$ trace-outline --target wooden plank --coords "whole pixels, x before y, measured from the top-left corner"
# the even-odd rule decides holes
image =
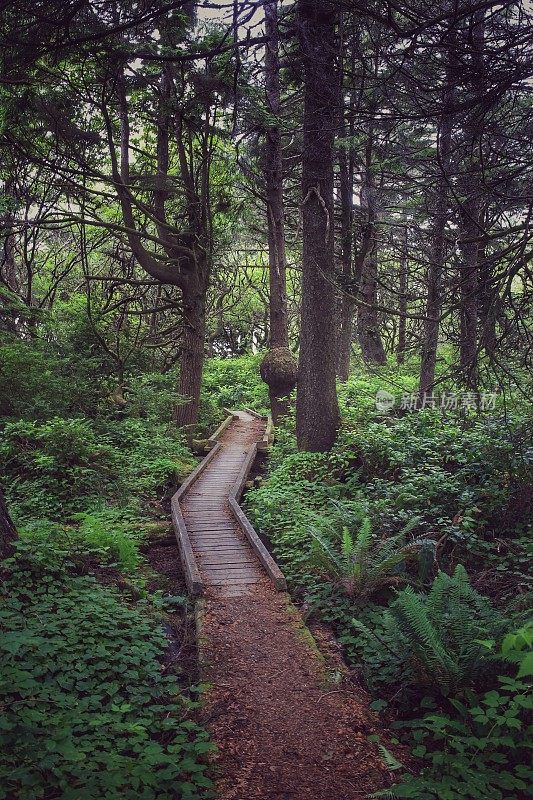
[[[242,542],[235,537],[227,536],[212,536],[210,537],[192,537],[190,542],[194,545],[199,544],[217,544],[221,546],[226,545],[236,544],[240,544]]]
[[[249,547],[243,550],[230,547],[198,547],[194,547],[195,554],[199,560],[203,556],[232,556],[236,557],[249,556],[250,552]]]
[[[244,562],[258,566],[258,562],[249,548],[245,551],[234,551],[229,553],[217,551],[205,552],[198,554],[198,557],[203,565],[211,562],[214,564],[230,564],[233,558],[233,562],[238,565]]]
[[[236,418],[233,413],[229,412],[228,415],[211,436],[207,440],[210,446],[214,447],[219,440],[219,439],[227,429],[232,422]]]
[[[258,567],[238,564],[234,565],[224,564],[220,564],[216,565],[203,565],[203,572],[205,576],[212,576],[216,577],[220,576],[224,576],[228,578],[237,577],[258,577],[262,574]]]
[[[238,520],[252,547],[278,591],[286,591],[286,580],[278,566],[264,545],[259,538],[253,527],[240,507],[234,498],[230,498],[230,504]]]
[[[199,563],[202,568],[205,567],[209,569],[239,567],[252,567],[257,564],[250,554],[222,554],[216,552],[209,554],[202,554],[198,555]]]
[[[256,576],[262,574],[262,571],[259,566],[254,566],[250,567],[246,565],[240,565],[232,566],[225,564],[219,564],[215,565],[206,565],[202,568],[205,575],[215,572],[232,577],[244,577],[248,575]]]
[[[219,442],[193,471],[182,484],[175,494],[173,495],[172,500],[179,502],[197,478],[207,467],[217,453],[221,446]]]
[[[195,536],[197,538],[201,538],[205,534],[221,533],[222,534],[231,534],[236,535],[236,526],[226,527],[219,526],[195,527],[190,527],[189,525],[188,530],[191,536]]]
[[[249,547],[237,544],[233,545],[225,545],[213,544],[215,545],[200,543],[194,543],[193,547],[195,554],[199,557],[203,555],[219,554],[220,555],[245,554],[249,555],[250,551]]]
[[[194,508],[190,511],[188,510],[186,504],[183,510],[184,516],[189,516],[197,521],[201,519],[207,519],[213,522],[224,519],[224,516],[228,517],[228,514],[225,515],[214,510],[208,509],[204,511],[198,508]]]
[[[191,498],[187,497],[183,504],[184,508],[191,508],[195,509],[204,507],[208,510],[216,509],[217,510],[223,510],[227,501],[227,497],[217,498],[211,498],[205,494],[203,497]]]
[[[213,577],[209,576],[210,580],[205,582],[215,586],[236,586],[249,585],[262,582],[262,577],[252,578],[238,578],[234,577],[230,578],[226,581],[219,577]]]
[[[238,501],[245,485],[247,476],[250,470],[257,451],[257,445],[253,445],[250,449],[242,469],[230,494],[229,499],[229,504],[241,528],[247,537],[253,549],[275,586],[280,591],[286,591],[286,581],[280,569],[258,536],[239,504]]]
[[[213,512],[223,512],[226,506],[226,503],[213,503],[211,504],[205,501],[201,501],[197,503],[192,503],[188,502],[184,504],[184,510],[188,513],[193,513],[203,511],[205,511],[210,514]]]
[[[238,525],[231,521],[227,521],[221,522],[211,518],[191,517],[193,516],[184,515],[188,525],[188,530],[197,534],[204,532],[234,532],[238,529]]]
[[[188,529],[191,535],[200,536],[204,534],[214,534],[218,533],[227,534],[236,534],[238,530],[238,526],[234,525],[225,525],[209,523],[203,524],[198,522],[194,525],[190,525]]]
[[[218,544],[221,546],[226,545],[236,544],[236,545],[245,543],[242,540],[234,536],[201,536],[197,537],[191,537],[191,542],[193,545],[208,544]]]

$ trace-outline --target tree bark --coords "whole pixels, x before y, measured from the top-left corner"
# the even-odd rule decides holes
[[[498,342],[496,326],[499,315],[501,303],[493,272],[491,263],[486,254],[487,242],[486,237],[479,245],[478,255],[480,276],[480,298],[479,313],[481,324],[481,343],[487,355],[491,357],[496,353]]]
[[[378,216],[375,185],[375,179],[372,162],[373,139],[371,129],[367,139],[365,159],[365,168],[364,183],[361,200],[366,209],[370,240],[368,250],[362,264],[360,287],[359,295],[361,300],[358,311],[358,337],[365,363],[377,364],[381,365],[386,363],[386,356],[379,330],[377,303],[378,277]]]
[[[430,259],[427,275],[427,294],[423,334],[419,383],[419,392],[421,396],[432,391],[434,385],[440,324],[439,320],[442,302],[442,277],[446,256],[445,230],[449,214],[449,178],[451,159],[452,134],[454,121],[452,110],[455,95],[454,84],[455,76],[453,70],[456,57],[454,33],[447,52],[446,84],[443,93],[443,111],[438,132],[437,151],[440,173],[436,188],[434,207]]]
[[[334,235],[333,179],[334,145],[339,73],[337,66],[336,26],[337,16],[336,3],[317,0],[298,0],[298,30],[300,50],[304,68],[304,101],[302,175],[303,250],[300,349],[296,414],[296,430],[299,449],[310,451],[327,451],[334,443],[339,423],[339,411],[336,390],[336,355]]]
[[[0,491],[0,561],[10,557],[14,551],[14,545],[18,537],[17,532],[9,514],[1,488]]]
[[[408,275],[408,266],[407,261],[408,253],[407,230],[407,222],[405,222],[404,234],[400,258],[399,281],[399,313],[397,355],[397,363],[401,365],[405,362],[406,340],[406,325],[407,303]]]
[[[282,347],[284,357],[290,360],[288,326],[288,315],[286,291],[286,262],[284,216],[282,142],[281,130],[277,119],[280,113],[280,85],[279,40],[277,0],[267,0],[264,5],[265,23],[265,32],[268,38],[265,50],[265,90],[267,106],[270,116],[276,118],[276,122],[267,128],[264,153],[265,157],[265,166],[269,263],[269,310],[270,352]],[[275,356],[271,355],[269,363],[272,368],[263,373],[263,378],[268,374],[269,393],[271,413],[275,424],[289,411],[289,395],[294,386],[286,385],[281,374],[277,375]]]
[[[341,147],[339,151],[340,215],[341,277],[342,292],[339,305],[340,322],[338,336],[337,378],[341,381],[346,381],[349,375],[354,323],[355,301],[353,294],[353,222],[354,160],[353,139],[355,130],[353,113],[347,130],[345,113],[344,88],[342,78],[339,95],[340,136],[344,139],[349,131],[350,145]],[[339,64],[343,63],[344,53],[350,37],[345,36],[344,26],[341,20],[341,33],[339,37]],[[353,75],[355,71],[355,61],[356,43],[355,25],[352,25],[351,37],[350,69]],[[355,105],[355,90],[351,90],[348,108]]]
[[[461,236],[459,244],[461,256],[459,277],[460,283],[460,367],[466,385],[472,389],[476,386],[477,348],[478,298],[478,243],[477,238],[479,234],[479,196],[468,189],[467,194],[461,205],[460,215],[461,225]],[[465,180],[465,184],[475,177],[475,171],[469,169]]]
[[[337,377],[342,381],[346,381],[349,375],[355,304],[354,299],[350,292],[350,288],[352,277],[352,243],[353,207],[353,170],[350,175],[348,160],[345,153],[341,153],[339,166],[340,170],[341,227],[341,272],[343,292],[340,303],[340,326],[338,340]]]
[[[184,403],[179,403],[175,412],[175,420],[178,426],[184,427],[196,424],[198,417],[205,354],[206,314],[205,292],[192,275],[182,288],[183,306],[183,333],[181,353],[179,377],[177,389],[181,398],[187,398]]]
[[[459,241],[460,257],[459,279],[460,285],[460,367],[465,384],[469,389],[476,389],[477,379],[479,276],[479,245],[482,232],[481,219],[481,168],[479,160],[479,149],[481,141],[482,125],[483,61],[484,31],[484,11],[478,11],[473,15],[468,33],[468,40],[471,44],[471,59],[472,63],[470,81],[471,89],[478,102],[473,110],[468,115],[464,126],[465,168],[459,182],[459,189],[462,197],[459,210],[460,228],[460,237]]]
[[[421,394],[430,392],[434,386],[439,332],[439,319],[442,301],[442,276],[446,255],[445,231],[448,218],[448,176],[450,160],[451,142],[451,136],[453,123],[451,115],[447,114],[443,119],[439,142],[440,160],[442,174],[438,184],[434,213],[430,262],[427,275],[427,292],[419,385],[419,390]]]
[[[280,126],[277,121],[266,131],[265,158],[269,260],[269,290],[270,347],[289,347],[286,287],[286,264],[284,218],[282,143]],[[265,30],[268,40],[265,50],[265,86],[268,111],[270,115],[277,118],[280,112],[279,43],[277,0],[268,0],[264,5],[265,21]]]
[[[337,377],[342,381],[346,381],[349,375],[355,305],[354,298],[351,289],[353,274],[353,259],[352,255],[353,241],[353,195],[354,173],[353,153],[350,145],[349,153],[343,147],[339,154],[340,204],[341,204],[340,221],[341,267],[341,284],[343,291],[340,302],[340,323],[338,339]],[[343,130],[345,126],[343,119],[342,124]]]

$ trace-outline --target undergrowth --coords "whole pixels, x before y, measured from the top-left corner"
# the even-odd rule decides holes
[[[7,574],[2,589],[0,657],[1,661],[0,700],[3,710],[0,731],[0,797],[27,800],[56,797],[65,800],[125,797],[164,800],[209,797],[210,784],[204,755],[212,749],[206,733],[191,718],[197,703],[183,696],[176,675],[165,673],[162,662],[168,643],[147,599],[134,606],[127,605],[115,589],[99,585],[93,577],[72,575],[63,553],[50,548],[50,543],[34,539],[20,543],[17,555],[3,564]]]
[[[269,543],[303,609],[332,624],[348,661],[374,696],[372,706],[393,730],[392,740],[411,747],[414,770],[408,773],[389,753],[394,774],[404,774],[385,796],[435,800],[483,799],[492,800],[524,800],[531,775],[526,766],[531,737],[526,721],[532,705],[528,682],[531,674],[531,631],[526,622],[531,609],[530,544],[532,439],[528,410],[518,402],[506,409],[499,400],[490,412],[428,410],[410,413],[399,409],[387,415],[375,410],[375,391],[383,387],[396,394],[416,388],[416,378],[407,365],[395,371],[387,367],[373,375],[356,375],[339,389],[343,422],[336,444],[326,455],[297,452],[292,418],[278,431],[265,480],[246,495],[248,514]],[[522,635],[522,652],[511,662],[504,642]],[[511,663],[522,662],[518,676]]]

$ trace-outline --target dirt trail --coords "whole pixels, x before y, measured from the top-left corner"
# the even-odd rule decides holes
[[[320,656],[306,639],[306,632],[285,595],[274,592],[269,586],[255,586],[252,593],[239,598],[206,600],[202,633],[204,659],[203,677],[213,685],[206,702],[205,719],[219,748],[216,763],[220,771],[219,800],[353,800],[367,797],[369,793],[388,784],[390,777],[381,761],[375,744],[368,742],[368,735],[375,732],[375,719],[368,709],[368,700],[364,692],[354,687],[343,688],[327,682],[327,670]]]

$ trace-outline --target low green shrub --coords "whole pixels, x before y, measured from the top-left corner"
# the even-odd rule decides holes
[[[211,358],[206,361],[203,378],[202,397],[206,409],[209,397],[219,409],[251,407],[260,413],[268,413],[269,408],[268,389],[261,379],[259,373],[259,366],[264,354],[256,354],[227,359],[219,358]]]
[[[174,425],[168,425],[155,420],[127,418],[105,428],[111,443],[120,454],[122,461],[122,489],[126,496],[145,497],[153,498],[157,494],[168,494],[173,492],[181,482],[194,468],[196,461],[187,446],[183,432]]]
[[[8,496],[18,515],[29,517],[61,515],[64,509],[73,508],[74,504],[89,507],[96,497],[110,498],[117,483],[120,479],[120,455],[105,434],[98,434],[90,420],[54,418],[44,423],[22,420],[5,424],[0,443],[0,468],[5,475]]]
[[[131,498],[171,493],[194,467],[195,461],[180,430],[154,420],[124,418],[96,423],[87,419],[65,419],[55,418],[43,423],[22,420],[5,424],[0,444],[0,467],[5,475],[5,489],[14,515],[19,519],[47,518],[60,520],[75,513],[100,510],[107,504],[127,504]]]
[[[41,422],[56,417],[96,416],[102,405],[103,389],[103,379],[100,373],[100,361],[87,351],[83,357],[67,344],[59,345],[55,342],[42,340],[22,341],[15,339],[9,342],[4,332],[0,352],[0,417],[13,420],[26,418]]]
[[[418,518],[419,524],[413,533],[427,536],[441,543],[438,554],[442,566],[453,569],[459,559],[469,567],[479,567],[479,555],[495,568],[501,568],[502,543],[514,553],[516,540],[525,535],[531,502],[531,460],[533,451],[530,428],[525,418],[503,419],[483,417],[466,425],[459,418],[426,411],[380,421],[362,421],[358,427],[343,426],[332,450],[326,454],[296,453],[291,424],[281,429],[280,442],[274,445],[268,474],[260,487],[248,493],[247,504],[256,524],[271,541],[274,549],[294,583],[304,579],[301,568],[293,575],[294,550],[308,549],[305,527],[314,511],[323,509],[331,497],[345,503],[363,504],[378,537],[394,536],[402,526]]]

